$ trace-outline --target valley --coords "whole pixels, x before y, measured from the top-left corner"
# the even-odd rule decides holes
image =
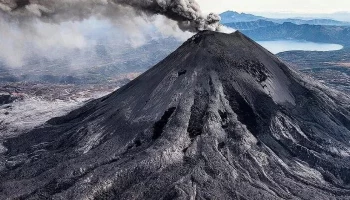
[[[315,51],[296,51],[282,52],[276,55],[284,61],[288,63],[294,68],[318,80],[331,87],[344,92],[350,94],[350,70],[349,66],[350,60],[350,48],[344,48],[344,49],[336,51],[319,52]]]

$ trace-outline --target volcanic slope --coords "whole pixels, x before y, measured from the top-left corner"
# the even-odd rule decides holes
[[[4,141],[5,152],[0,155],[0,199],[168,199],[345,199],[350,199],[350,100],[348,96],[328,88],[292,70],[272,54],[239,32],[227,34],[206,31],[198,33],[160,63],[117,91],[103,98],[95,100],[63,117],[52,119],[43,126],[23,135]]]

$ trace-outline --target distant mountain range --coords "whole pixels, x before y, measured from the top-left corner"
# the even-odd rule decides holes
[[[350,46],[350,23],[328,19],[312,19],[308,20],[302,19],[275,19],[252,15],[253,14],[240,13],[232,11],[228,11],[221,14],[223,24],[230,27],[241,31],[248,36],[257,41],[276,40],[303,40],[315,42],[330,43],[337,43],[346,46]]]
[[[248,30],[252,30],[257,28],[266,27],[274,26],[278,25],[278,24],[274,22],[261,19],[254,21],[250,21],[234,22],[226,23],[225,25],[241,31]]]
[[[282,19],[268,18],[251,14],[244,13],[240,13],[233,11],[226,11],[220,15],[222,19],[222,23],[225,24],[235,23],[240,22],[251,22],[263,20],[266,21],[282,24],[286,22],[290,22],[299,25],[303,24],[318,25],[324,25],[343,26],[350,26],[350,22],[339,21],[331,19],[318,19],[320,18],[315,19],[311,19],[291,18],[280,18]]]
[[[291,40],[303,40],[315,42],[326,43],[334,43],[341,44],[345,46],[350,46],[350,27],[329,26],[311,25],[306,24],[302,25],[298,25],[288,22],[284,23],[273,26],[269,26],[248,30],[242,31],[247,35],[255,40],[259,41],[278,40],[282,40],[286,39]]]
[[[296,13],[276,12],[264,12],[258,13],[260,12],[255,12],[254,15],[263,16],[269,18],[275,18],[284,19],[288,18],[303,19],[331,19],[335,20],[340,21],[350,22],[350,12],[342,11],[344,12],[326,13]]]
[[[259,16],[254,15],[245,13],[240,13],[233,11],[227,11],[221,14],[220,13],[222,23],[224,24],[238,22],[248,22],[255,21],[263,19],[267,19],[266,18]]]

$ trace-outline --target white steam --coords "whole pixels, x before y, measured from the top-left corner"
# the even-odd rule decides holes
[[[123,32],[122,36],[133,47],[139,47],[147,42],[147,38],[145,34],[148,30],[151,24],[164,36],[171,36],[183,41],[196,32],[206,30],[228,32],[224,27],[220,25],[220,16],[214,14],[204,15],[195,0],[0,0],[0,61],[4,61],[8,65],[12,67],[19,67],[23,65],[23,60],[33,55],[45,55],[56,56],[51,52],[52,48],[69,50],[92,48],[95,44],[86,38],[86,33],[84,29],[79,28],[79,24],[92,18],[107,22],[116,26],[119,32]]]
[[[19,67],[23,65],[23,60],[28,56],[35,54],[39,55],[44,54],[48,51],[58,47],[68,49],[81,49],[86,47],[87,43],[85,38],[80,31],[76,28],[76,24],[72,22],[68,22],[61,25],[45,23],[39,21],[25,25],[26,26],[14,23],[9,23],[1,18],[0,19],[0,35],[2,39],[0,41],[0,59],[6,62],[7,65],[14,67]]]

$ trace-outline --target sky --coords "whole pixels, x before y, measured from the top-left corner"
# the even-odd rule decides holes
[[[346,11],[350,11],[350,1],[348,0],[291,0],[197,0],[201,7],[204,12],[215,12],[219,13],[224,11],[231,10],[242,12],[262,13],[265,12],[276,12],[299,13],[329,13]]]

